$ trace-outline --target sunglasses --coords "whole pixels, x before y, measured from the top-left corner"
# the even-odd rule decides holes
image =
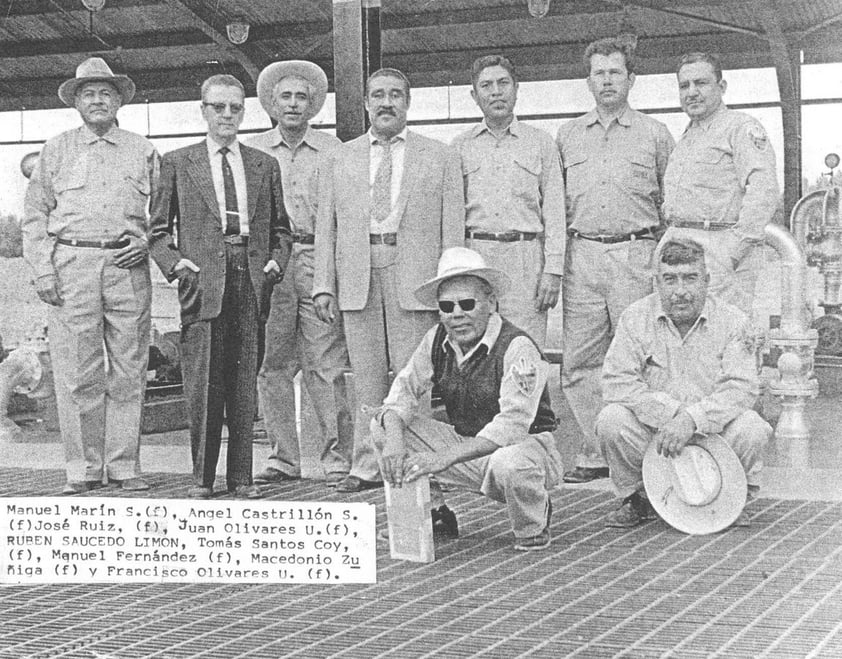
[[[226,107],[230,108],[231,113],[235,115],[240,113],[244,110],[244,106],[240,104],[213,103],[205,102],[202,104],[206,107],[211,107],[216,114],[221,114],[225,111]]]
[[[474,310],[476,303],[476,299],[472,298],[468,298],[466,299],[462,299],[457,301],[443,300],[438,301],[438,306],[441,312],[448,314],[453,312],[457,303],[462,311],[467,312]]]

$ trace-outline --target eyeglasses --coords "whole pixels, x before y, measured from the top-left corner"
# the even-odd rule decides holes
[[[211,107],[216,114],[223,114],[228,107],[233,115],[241,113],[244,109],[244,105],[234,103],[230,104],[226,103],[215,103],[203,102],[203,106],[207,107]]]
[[[474,310],[476,303],[476,299],[472,298],[465,299],[462,299],[455,302],[450,300],[442,300],[438,301],[438,306],[441,312],[448,314],[453,313],[456,304],[458,304],[462,311],[467,312]]]

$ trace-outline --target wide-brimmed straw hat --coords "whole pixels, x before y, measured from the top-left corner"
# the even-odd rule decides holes
[[[257,83],[257,93],[260,102],[267,114],[277,119],[273,95],[275,87],[279,81],[286,77],[293,76],[302,78],[308,81],[312,89],[312,97],[305,117],[308,121],[320,111],[324,104],[328,88],[328,81],[325,72],[317,65],[311,62],[302,60],[288,60],[273,63],[265,67],[259,75]]]
[[[75,98],[76,92],[80,85],[91,82],[108,82],[115,86],[121,95],[123,105],[129,103],[135,95],[136,88],[134,83],[127,75],[114,74],[106,62],[101,57],[90,57],[77,66],[75,77],[67,80],[59,87],[58,96],[66,105],[71,107],[75,106]]]
[[[426,306],[435,307],[438,301],[438,289],[441,283],[455,277],[469,275],[478,277],[489,283],[494,291],[498,296],[505,292],[510,287],[510,279],[504,272],[487,266],[482,256],[473,250],[463,247],[453,247],[445,250],[442,254],[438,263],[437,276],[421,285],[414,292],[416,298]]]
[[[728,444],[718,435],[700,436],[694,437],[678,456],[668,458],[658,454],[654,442],[650,443],[643,460],[643,482],[649,501],[660,516],[673,527],[688,534],[699,535],[714,533],[725,529],[735,522],[745,506],[747,498],[747,482],[745,472],[738,457]]]

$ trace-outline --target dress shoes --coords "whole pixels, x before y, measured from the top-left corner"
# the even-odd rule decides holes
[[[360,492],[365,490],[383,487],[383,481],[370,481],[362,479],[358,477],[349,475],[336,484],[336,491],[344,493],[353,493]]]
[[[121,479],[110,479],[110,482],[117,484],[124,490],[129,491],[143,491],[151,489],[149,483],[144,479],[140,477],[131,477],[133,478]]]
[[[577,467],[564,473],[561,479],[567,483],[584,483],[603,478],[609,478],[609,469],[606,467],[593,468],[589,467]]]
[[[552,502],[548,499],[546,525],[540,534],[533,536],[517,539],[513,549],[526,552],[546,549],[551,544],[551,537],[550,528],[552,512]]]
[[[652,507],[648,499],[639,492],[635,492],[625,498],[619,508],[611,512],[607,517],[605,523],[607,527],[616,528],[632,528],[646,521],[657,519],[658,515]]]
[[[260,488],[256,485],[239,485],[228,491],[233,497],[243,499],[259,499],[263,497],[263,494]]]
[[[294,480],[299,480],[300,476],[293,476],[275,468],[271,467],[267,467],[256,475],[254,477],[254,482],[262,484],[277,483],[281,483]]]
[[[187,497],[193,499],[208,499],[212,498],[213,494],[213,487],[193,486],[188,489],[187,493]]]
[[[78,494],[101,488],[103,482],[95,480],[87,480],[85,481],[67,481],[62,491],[62,494]]]

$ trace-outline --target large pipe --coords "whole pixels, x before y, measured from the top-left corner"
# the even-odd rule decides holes
[[[780,329],[783,336],[801,335],[809,328],[804,319],[805,299],[805,274],[806,264],[804,252],[792,234],[782,227],[775,224],[768,224],[765,228],[766,241],[777,253],[781,260],[781,322]]]

